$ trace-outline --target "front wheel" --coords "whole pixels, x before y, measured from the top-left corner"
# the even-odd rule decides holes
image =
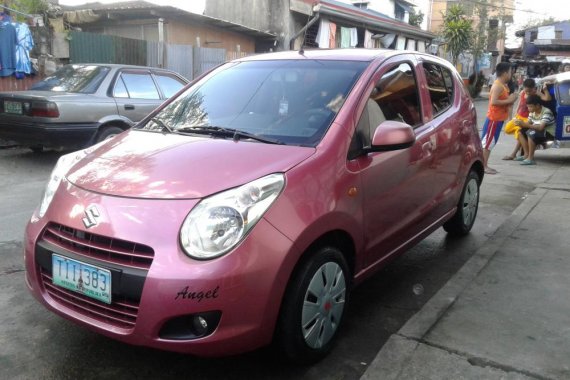
[[[455,215],[443,225],[444,230],[450,234],[450,235],[461,236],[468,234],[472,227],[475,221],[478,209],[479,199],[479,192],[480,180],[478,174],[472,170],[467,177],[457,208]]]
[[[340,251],[333,247],[324,247],[317,250],[306,260],[300,265],[292,277],[283,301],[277,332],[277,342],[281,350],[289,360],[299,363],[313,363],[323,358],[330,350],[341,325],[348,301],[350,273],[344,257]]]

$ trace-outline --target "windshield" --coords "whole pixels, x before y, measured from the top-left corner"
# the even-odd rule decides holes
[[[33,85],[30,89],[44,91],[66,92],[77,93],[94,93],[98,88],[111,68],[92,65],[66,65],[52,75]]]
[[[152,120],[137,128],[148,130],[164,130],[164,123],[174,132],[190,132],[197,129],[213,127],[232,129],[293,145],[314,146],[319,142],[343,104],[350,90],[368,63],[349,61],[282,60],[278,61],[264,61],[244,62],[233,65],[192,87],[158,113],[154,119],[159,119],[163,125]]]

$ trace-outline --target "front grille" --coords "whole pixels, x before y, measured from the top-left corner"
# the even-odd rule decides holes
[[[42,238],[45,241],[58,247],[82,256],[91,257],[105,262],[122,265],[139,269],[149,269],[154,257],[154,252],[152,248],[144,245],[94,234],[72,228],[55,223],[50,223],[44,231]]]
[[[117,327],[125,329],[132,329],[135,325],[140,303],[114,296],[111,305],[107,304],[78,293],[59,287],[53,284],[52,277],[48,271],[40,267],[41,281],[44,288],[53,300],[66,307],[104,323]]]

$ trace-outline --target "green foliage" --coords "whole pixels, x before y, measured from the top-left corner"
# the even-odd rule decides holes
[[[487,46],[488,38],[492,38],[489,35],[498,30],[496,29],[488,30],[488,0],[480,0],[475,7],[475,12],[479,20],[477,28],[477,31],[474,36],[472,42],[471,49],[470,49],[473,56],[475,62],[478,62],[483,53],[487,51]],[[475,71],[475,76],[479,75]],[[477,93],[481,91],[479,89]]]
[[[473,39],[473,34],[472,21],[467,18],[461,6],[459,5],[452,5],[447,10],[446,14],[444,14],[444,22],[441,34],[447,44],[447,47],[452,56],[452,61],[456,66],[459,55],[467,50],[471,47]]]
[[[420,10],[417,14],[414,9],[409,15],[409,24],[413,26],[417,26],[419,27],[423,21],[425,16],[423,12]]]
[[[557,22],[555,18],[551,16],[545,19],[532,19],[527,22],[523,27],[522,29],[526,29],[534,27],[544,26],[551,25]]]
[[[13,0],[11,8],[27,14],[43,14],[48,8],[48,4],[46,0],[19,0],[14,2]],[[16,18],[20,21],[23,21],[24,17],[15,13],[16,14],[11,15]]]

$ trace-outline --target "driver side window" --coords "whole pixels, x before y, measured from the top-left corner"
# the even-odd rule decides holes
[[[401,63],[389,69],[378,81],[368,97],[367,103],[357,125],[357,129],[352,141],[349,154],[349,159],[358,156],[365,148],[370,147],[372,137],[377,127],[385,120],[391,120],[403,122],[415,127],[421,125],[421,114],[417,82],[411,65],[407,63]]]

